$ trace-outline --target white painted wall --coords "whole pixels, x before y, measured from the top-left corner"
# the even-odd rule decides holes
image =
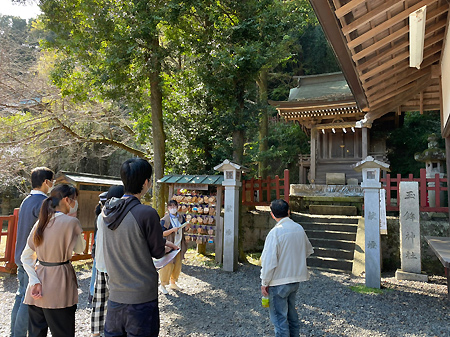
[[[444,45],[443,56],[441,65],[442,85],[442,99],[443,103],[442,126],[445,127],[450,121],[449,119],[450,115],[450,41],[449,34],[447,34],[445,40]]]

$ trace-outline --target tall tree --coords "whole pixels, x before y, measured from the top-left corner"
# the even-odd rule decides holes
[[[44,165],[54,169],[77,170],[81,169],[86,172],[96,172],[102,174],[118,174],[107,172],[109,158],[118,148],[138,156],[147,153],[135,143],[136,136],[129,118],[129,111],[119,102],[87,100],[81,103],[74,104],[70,97],[61,97],[60,90],[48,81],[49,74],[58,55],[51,52],[41,52],[39,48],[39,39],[44,37],[49,40],[53,37],[36,22],[30,22],[17,18],[0,16],[0,53],[1,57],[0,72],[0,154],[2,165],[0,169],[0,189],[14,186],[25,192],[30,186],[23,185],[24,181],[22,177],[27,176],[31,168]]]
[[[246,139],[245,130],[254,130],[254,124],[259,115],[265,115],[265,108],[261,110],[258,101],[265,106],[267,99],[267,85],[266,75],[269,70],[290,55],[289,46],[295,39],[288,35],[295,30],[300,30],[311,11],[309,7],[305,7],[306,1],[257,0],[235,1],[225,0],[221,1],[204,0],[200,1],[192,1],[192,5],[184,23],[179,24],[181,36],[180,40],[195,61],[196,72],[208,93],[213,98],[215,109],[219,111],[221,116],[225,116],[233,144],[233,160],[243,164],[244,146]],[[256,81],[260,87],[260,98],[256,97],[254,88]]]
[[[93,96],[104,99],[120,100],[130,108],[134,117],[140,125],[137,130],[142,134],[151,129],[152,138],[142,136],[137,139],[151,141],[151,150],[145,156],[153,162],[154,174],[153,194],[154,205],[160,214],[164,213],[163,193],[155,182],[164,175],[165,159],[165,145],[166,137],[163,126],[162,103],[162,85],[161,68],[164,57],[167,52],[160,43],[161,29],[166,19],[176,20],[178,8],[175,1],[151,1],[137,0],[125,1],[103,0],[43,0],[40,5],[44,14],[43,22],[56,36],[54,40],[47,42],[46,47],[56,49],[66,56],[60,59],[53,74],[54,81],[62,90],[63,95],[72,95],[81,101]]]

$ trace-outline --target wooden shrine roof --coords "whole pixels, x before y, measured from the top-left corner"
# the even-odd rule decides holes
[[[309,126],[308,122],[314,121],[313,124],[331,122],[331,120],[341,119],[345,119],[349,117],[353,119],[352,125],[355,126],[355,121],[360,119],[365,115],[358,107],[354,100],[347,101],[329,102],[330,103],[322,102],[309,102],[302,104],[298,102],[283,102],[269,101],[269,103],[277,109],[280,115],[289,121],[297,121],[301,124]]]
[[[298,86],[290,90],[289,101],[269,101],[269,104],[275,107],[280,115],[287,121],[296,121],[307,128],[311,128],[314,125],[321,124],[321,127],[328,123],[341,123],[350,124],[345,127],[354,126],[356,121],[363,118],[364,114],[358,107],[356,102],[343,74],[341,72],[325,74],[295,77],[299,80]]]
[[[123,185],[122,181],[121,181],[120,177],[107,176],[91,174],[87,173],[80,173],[64,171],[59,171],[55,177],[57,183],[69,183],[75,185],[81,184],[88,185],[113,186],[111,185]]]
[[[366,113],[366,119],[370,122],[390,112],[436,110],[441,110],[440,75],[439,65],[442,57],[443,44],[446,34],[449,4],[447,0],[310,0],[323,29],[335,52],[357,104]],[[427,6],[423,62],[419,69],[409,67],[409,15],[425,5]]]
[[[221,185],[224,179],[223,174],[217,175],[178,175],[175,174],[171,175],[166,175],[157,181],[161,183],[186,184],[196,184]]]

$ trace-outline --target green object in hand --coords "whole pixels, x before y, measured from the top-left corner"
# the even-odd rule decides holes
[[[269,298],[265,296],[263,296],[262,299],[262,307],[267,308],[269,307]]]

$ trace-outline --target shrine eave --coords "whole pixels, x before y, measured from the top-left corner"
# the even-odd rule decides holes
[[[300,121],[309,119],[322,118],[351,117],[361,117],[365,115],[358,107],[355,101],[337,102],[331,102],[327,103],[323,102],[309,102],[309,104],[304,102],[283,102],[269,101],[269,104],[276,108],[280,116],[284,117],[287,120],[296,120]]]

